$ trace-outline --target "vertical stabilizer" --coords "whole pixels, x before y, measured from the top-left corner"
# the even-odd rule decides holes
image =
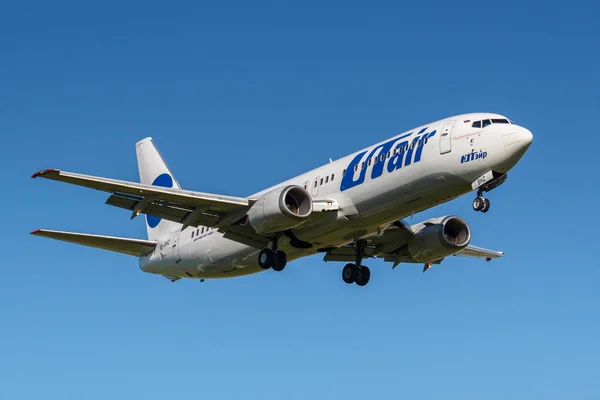
[[[136,144],[136,152],[141,183],[164,187],[179,189],[181,188],[171,172],[157,148],[152,138],[148,137],[140,141]],[[156,240],[181,228],[181,224],[166,220],[163,220],[157,217],[146,215],[146,224],[149,240]]]

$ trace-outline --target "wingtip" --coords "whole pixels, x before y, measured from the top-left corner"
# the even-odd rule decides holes
[[[53,172],[56,170],[52,168],[50,169],[42,170],[35,173],[30,177],[34,179],[40,176],[48,173]]]
[[[42,229],[37,229],[29,233],[32,235],[34,235],[42,231],[40,230]]]

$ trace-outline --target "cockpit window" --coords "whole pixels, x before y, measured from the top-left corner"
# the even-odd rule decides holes
[[[475,121],[472,123],[472,127],[475,128],[484,128],[492,124],[513,124],[513,122],[505,118],[498,118],[494,119],[487,119],[479,121]],[[464,121],[467,122],[469,121]]]

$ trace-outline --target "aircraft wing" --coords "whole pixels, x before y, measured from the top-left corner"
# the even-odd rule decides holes
[[[454,255],[457,256],[470,257],[479,258],[483,258],[489,261],[492,259],[503,257],[504,253],[500,251],[495,251],[482,248],[475,246],[469,245],[459,252]]]
[[[370,258],[380,258],[387,262],[394,262],[393,269],[401,262],[414,263],[407,251],[407,244],[414,234],[414,232],[411,226],[402,221],[397,221],[381,231],[381,232],[366,239],[366,245],[364,249],[364,255],[363,259]],[[482,258],[488,261],[495,258],[503,257],[504,253],[500,251],[495,251],[469,245],[454,255],[455,256]],[[355,253],[352,245],[347,245],[342,247],[330,250],[324,255],[324,261],[332,261],[355,262]],[[443,259],[433,261],[434,264],[439,264]]]
[[[40,229],[30,233],[35,235],[97,248],[139,257],[146,255],[153,251],[156,246],[156,242],[152,241],[108,236],[87,234],[70,232]]]
[[[254,204],[255,200],[251,199],[230,196],[226,196],[158,186],[99,177],[63,171],[55,169],[47,169],[34,174],[32,178],[43,178],[72,184],[111,193],[105,203],[114,206],[132,211],[131,219],[140,214],[150,215],[163,219],[183,224],[182,230],[189,226],[207,226],[217,228],[223,233],[226,238],[257,248],[262,248],[268,245],[270,238],[257,234],[251,226],[242,223],[250,207]],[[337,205],[325,201],[315,202],[314,211],[329,211],[337,209]]]
[[[132,218],[141,213],[176,222],[189,226],[220,226],[226,216],[229,222],[243,217],[248,209],[252,205],[251,200],[244,198],[225,196],[157,186],[67,172],[54,169],[49,169],[33,174],[32,179],[37,177],[59,181],[111,193],[106,202],[107,204],[133,211]]]

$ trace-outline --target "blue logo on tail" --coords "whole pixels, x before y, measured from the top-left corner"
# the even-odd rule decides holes
[[[169,188],[173,187],[173,181],[172,177],[168,174],[165,173],[160,175],[153,181],[152,185],[157,186]],[[155,228],[160,223],[161,219],[157,217],[149,215],[146,215],[147,223],[151,228]]]

